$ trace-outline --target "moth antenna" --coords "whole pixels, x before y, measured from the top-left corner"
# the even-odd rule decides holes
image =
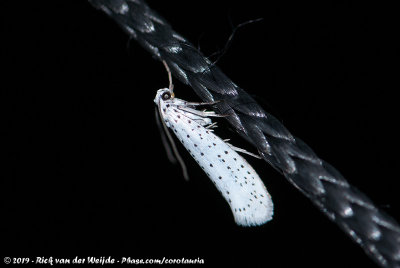
[[[171,72],[168,65],[165,60],[161,61],[163,62],[163,64],[165,67],[168,74],[169,84],[169,88],[171,92],[173,92],[173,88],[172,77]]]
[[[168,159],[171,163],[176,164],[177,161],[174,155],[171,147],[169,143],[168,142],[165,132],[165,128],[164,130],[160,122],[162,122],[161,117],[160,119],[159,113],[156,107],[155,108],[155,114],[157,126],[159,130],[162,142],[167,154]]]
[[[162,120],[161,120],[165,133],[169,141],[173,152],[176,159],[180,165],[181,166],[183,175],[185,180],[188,181],[189,179],[189,178],[186,166],[184,162],[177,149],[177,147],[166,125],[164,121]],[[159,112],[161,115],[161,109],[159,106]]]

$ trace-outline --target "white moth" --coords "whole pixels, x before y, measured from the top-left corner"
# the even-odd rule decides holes
[[[171,80],[170,78],[170,87],[158,90],[154,101],[158,107],[158,110],[164,125],[171,129],[179,140],[212,181],[228,203],[233,213],[235,221],[238,225],[245,226],[261,225],[272,219],[273,211],[273,204],[270,196],[260,178],[252,167],[235,150],[246,152],[243,150],[235,147],[225,142],[220,138],[214,134],[210,128],[214,125],[208,116],[219,116],[212,112],[206,112],[193,109],[198,105],[205,105],[201,103],[191,103],[174,97]],[[168,66],[164,63],[170,76]]]

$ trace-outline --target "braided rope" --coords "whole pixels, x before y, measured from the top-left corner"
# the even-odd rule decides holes
[[[263,158],[276,169],[282,173],[293,185],[303,193],[323,212],[357,243],[361,246],[370,257],[382,267],[400,267],[400,226],[389,216],[375,206],[368,197],[349,184],[337,170],[322,160],[304,143],[300,139],[293,137],[285,127],[274,117],[264,111],[247,93],[232,82],[219,68],[215,66],[184,38],[175,32],[168,23],[141,0],[90,0],[91,4],[102,10],[115,20],[125,31],[153,55],[159,59],[167,62],[174,76],[184,83],[191,86],[200,97],[206,102],[224,100],[217,105],[217,112],[230,115],[227,119],[240,135],[256,147]]]

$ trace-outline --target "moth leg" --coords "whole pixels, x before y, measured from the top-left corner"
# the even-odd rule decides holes
[[[184,104],[188,106],[199,106],[210,105],[214,105],[221,102],[220,100],[216,100],[218,101],[206,102],[185,102]]]
[[[178,106],[178,110],[179,109],[183,111],[197,115],[203,117],[225,117],[228,115],[222,115],[214,113],[216,112],[210,111],[200,111],[190,108],[182,106]]]
[[[205,128],[209,129],[210,128],[216,128],[217,126],[217,122],[215,122],[211,124],[205,127]]]
[[[258,159],[261,159],[261,156],[257,155],[247,151],[244,149],[237,147],[236,147],[231,144],[227,142],[225,143],[227,144],[234,150],[241,153],[247,154],[254,157]]]

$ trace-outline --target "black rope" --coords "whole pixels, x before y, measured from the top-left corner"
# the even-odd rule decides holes
[[[219,113],[231,115],[227,119],[241,136],[254,145],[265,160],[284,175],[293,185],[303,193],[323,212],[357,243],[363,248],[367,255],[383,267],[400,267],[400,227],[396,221],[375,206],[368,197],[349,184],[337,170],[322,160],[304,143],[300,139],[293,137],[285,127],[274,117],[267,113],[242,89],[236,85],[184,38],[174,31],[166,21],[154,11],[150,9],[144,1],[140,0],[131,1],[125,0],[90,0],[91,4],[105,12],[121,26],[126,32],[159,60],[165,60],[169,65],[174,76],[184,83],[191,86],[202,99],[207,102],[219,100],[224,100],[216,105]]]

